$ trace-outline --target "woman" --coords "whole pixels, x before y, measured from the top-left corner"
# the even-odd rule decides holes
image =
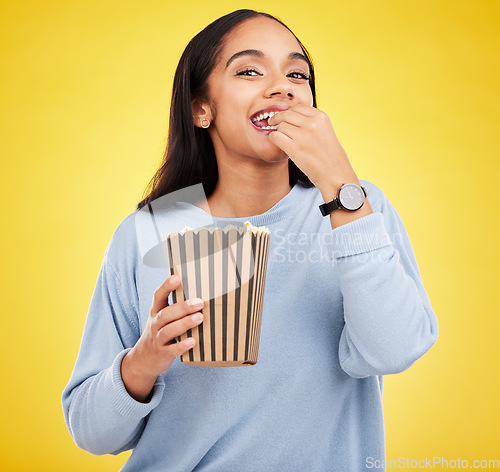
[[[433,345],[437,337],[437,322],[421,280],[408,237],[396,211],[377,187],[357,178],[326,114],[316,108],[313,67],[306,50],[286,26],[272,16],[243,9],[216,20],[190,42],[180,61],[174,81],[168,146],[164,162],[154,178],[148,196],[137,205],[139,209],[174,191],[202,182],[210,212],[219,225],[245,222],[269,227],[271,237],[258,365],[238,368],[189,367],[176,359],[194,346],[193,338],[179,343],[174,339],[203,322],[200,300],[172,303],[170,293],[179,286],[179,280],[142,264],[132,214],[121,223],[110,242],[94,293],[76,366],[62,398],[66,421],[78,446],[97,454],[134,450],[123,470],[167,470],[260,471],[265,470],[358,471],[385,461],[382,398],[383,375],[404,371]],[[207,209],[193,205],[182,215],[191,227],[207,215]]]

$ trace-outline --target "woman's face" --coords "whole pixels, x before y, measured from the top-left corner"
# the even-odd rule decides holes
[[[296,104],[312,105],[313,99],[308,80],[309,68],[300,46],[295,38],[285,27],[273,20],[265,17],[258,17],[246,21],[238,26],[226,37],[219,61],[209,77],[208,81],[209,117],[212,121],[209,131],[218,158],[254,159],[263,163],[277,162],[287,160],[286,153],[271,143],[268,137],[272,130],[264,129],[267,125],[266,113],[275,112],[287,109]],[[256,121],[257,117],[264,118]]]

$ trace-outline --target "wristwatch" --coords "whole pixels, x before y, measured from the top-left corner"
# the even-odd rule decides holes
[[[349,211],[355,211],[359,209],[363,206],[367,194],[364,188],[352,183],[348,183],[342,185],[336,198],[332,201],[328,203],[325,203],[319,206],[322,215],[325,216],[329,215],[333,210],[341,209]]]

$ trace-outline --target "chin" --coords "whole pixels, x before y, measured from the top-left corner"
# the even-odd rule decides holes
[[[282,150],[275,145],[271,145],[271,147],[267,148],[260,153],[259,154],[261,158],[267,162],[272,163],[276,163],[286,161],[289,159],[288,155]]]
[[[274,159],[268,160],[268,162],[276,163],[289,161],[287,160],[290,158],[285,154],[282,155],[278,157],[277,155]]]

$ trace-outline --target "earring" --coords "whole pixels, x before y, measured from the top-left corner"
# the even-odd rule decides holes
[[[210,120],[209,120],[205,118],[203,119],[202,119],[200,123],[202,128],[206,129],[209,128],[210,124]]]

